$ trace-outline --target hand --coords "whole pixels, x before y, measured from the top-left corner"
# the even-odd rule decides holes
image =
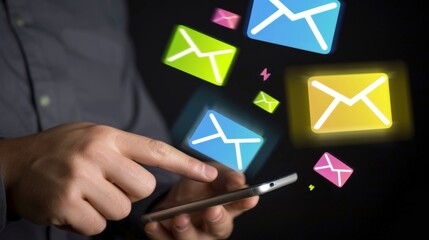
[[[38,134],[12,139],[5,139],[0,141],[0,169],[3,173],[7,199],[9,209],[20,216],[38,224],[52,224],[85,235],[93,235],[101,232],[106,226],[106,220],[118,220],[127,216],[131,209],[131,203],[149,196],[154,190],[156,183],[154,176],[138,163],[162,168],[198,181],[212,181],[217,175],[216,169],[185,154],[165,143],[148,138],[109,127],[87,123],[75,123],[58,126]]]
[[[237,201],[221,206],[213,206],[202,211],[189,214],[182,214],[168,220],[147,223],[145,227],[146,234],[152,239],[196,239],[200,240],[211,239],[225,239],[229,237],[233,230],[233,223],[234,219],[245,211],[249,210],[256,206],[259,200],[259,196],[252,197]],[[177,185],[173,187],[164,200],[155,207],[161,209],[170,206],[174,206],[180,203],[187,202],[191,200],[198,199],[242,188],[247,186],[244,174],[235,171],[217,163],[212,164],[218,168],[219,175],[213,182],[205,183],[185,178],[179,181]]]

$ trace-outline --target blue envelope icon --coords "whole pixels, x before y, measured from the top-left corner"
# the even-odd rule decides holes
[[[280,45],[312,52],[323,54],[327,54],[331,51],[337,26],[337,23],[340,11],[340,2],[336,0],[254,0],[247,28],[247,35],[249,38]]]
[[[241,125],[213,110],[208,110],[200,122],[191,136],[188,140],[188,144],[191,148],[204,155],[239,172],[244,172],[250,164],[263,144],[263,137]]]

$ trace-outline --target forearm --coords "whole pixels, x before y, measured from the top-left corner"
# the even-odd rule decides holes
[[[5,145],[7,140],[6,140],[2,137],[0,137],[0,232],[1,232],[8,222],[11,221],[15,220],[19,218],[8,209],[6,191],[6,179],[5,179],[7,174],[6,171],[6,165],[8,165],[6,162],[10,155],[7,151],[9,147]]]

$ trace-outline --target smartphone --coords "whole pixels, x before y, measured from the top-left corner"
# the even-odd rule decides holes
[[[173,207],[142,215],[141,219],[144,224],[154,221],[159,221],[171,218],[177,215],[184,213],[190,213],[207,208],[211,206],[222,205],[238,200],[258,195],[261,195],[274,190],[285,186],[297,181],[298,176],[297,173],[294,173],[289,175],[270,181],[240,189],[223,194],[199,200],[180,205]]]

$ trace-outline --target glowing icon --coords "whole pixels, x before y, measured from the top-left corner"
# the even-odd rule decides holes
[[[191,148],[239,172],[244,172],[250,164],[255,158],[258,152],[261,148],[264,142],[263,137],[242,125],[213,110],[208,110],[198,125],[195,131],[189,139],[188,143]]]
[[[383,142],[410,139],[415,132],[413,121],[408,73],[406,64],[401,61],[375,61],[373,62],[303,65],[288,66],[284,73],[285,92],[287,104],[282,105],[288,109],[290,135],[294,145],[301,147],[338,145]]]
[[[334,156],[327,152],[326,151],[316,164],[313,169],[318,173],[337,186],[342,187],[353,173],[353,169],[348,166]]]
[[[236,29],[238,26],[239,21],[241,17],[238,15],[229,11],[220,8],[216,8],[212,18],[212,22],[231,29]]]
[[[317,53],[326,54],[330,53],[334,41],[340,10],[341,3],[336,0],[303,0],[299,1],[293,0],[260,0],[258,1],[253,1],[252,11],[250,17],[247,32],[247,37],[257,40]]]
[[[238,51],[239,50],[235,47],[190,28],[182,25],[178,25],[175,30],[172,37],[163,60],[165,64],[194,76],[218,86],[223,86],[226,82],[227,76],[231,68]]]
[[[360,73],[358,74],[335,75],[319,76],[313,76],[308,79],[308,85],[311,122],[312,131],[316,133],[321,133],[378,129],[384,129],[392,127],[392,118],[389,89],[388,75],[384,73]]]
[[[263,68],[265,69],[259,74],[262,76],[263,76],[263,81],[266,81],[270,76],[272,74],[267,72],[267,68]]]
[[[280,102],[271,96],[266,93],[262,91],[260,91],[253,101],[254,104],[261,108],[270,113],[273,113],[276,109],[280,103]]]
[[[309,186],[309,190],[311,191],[316,187],[314,185],[310,184]]]

